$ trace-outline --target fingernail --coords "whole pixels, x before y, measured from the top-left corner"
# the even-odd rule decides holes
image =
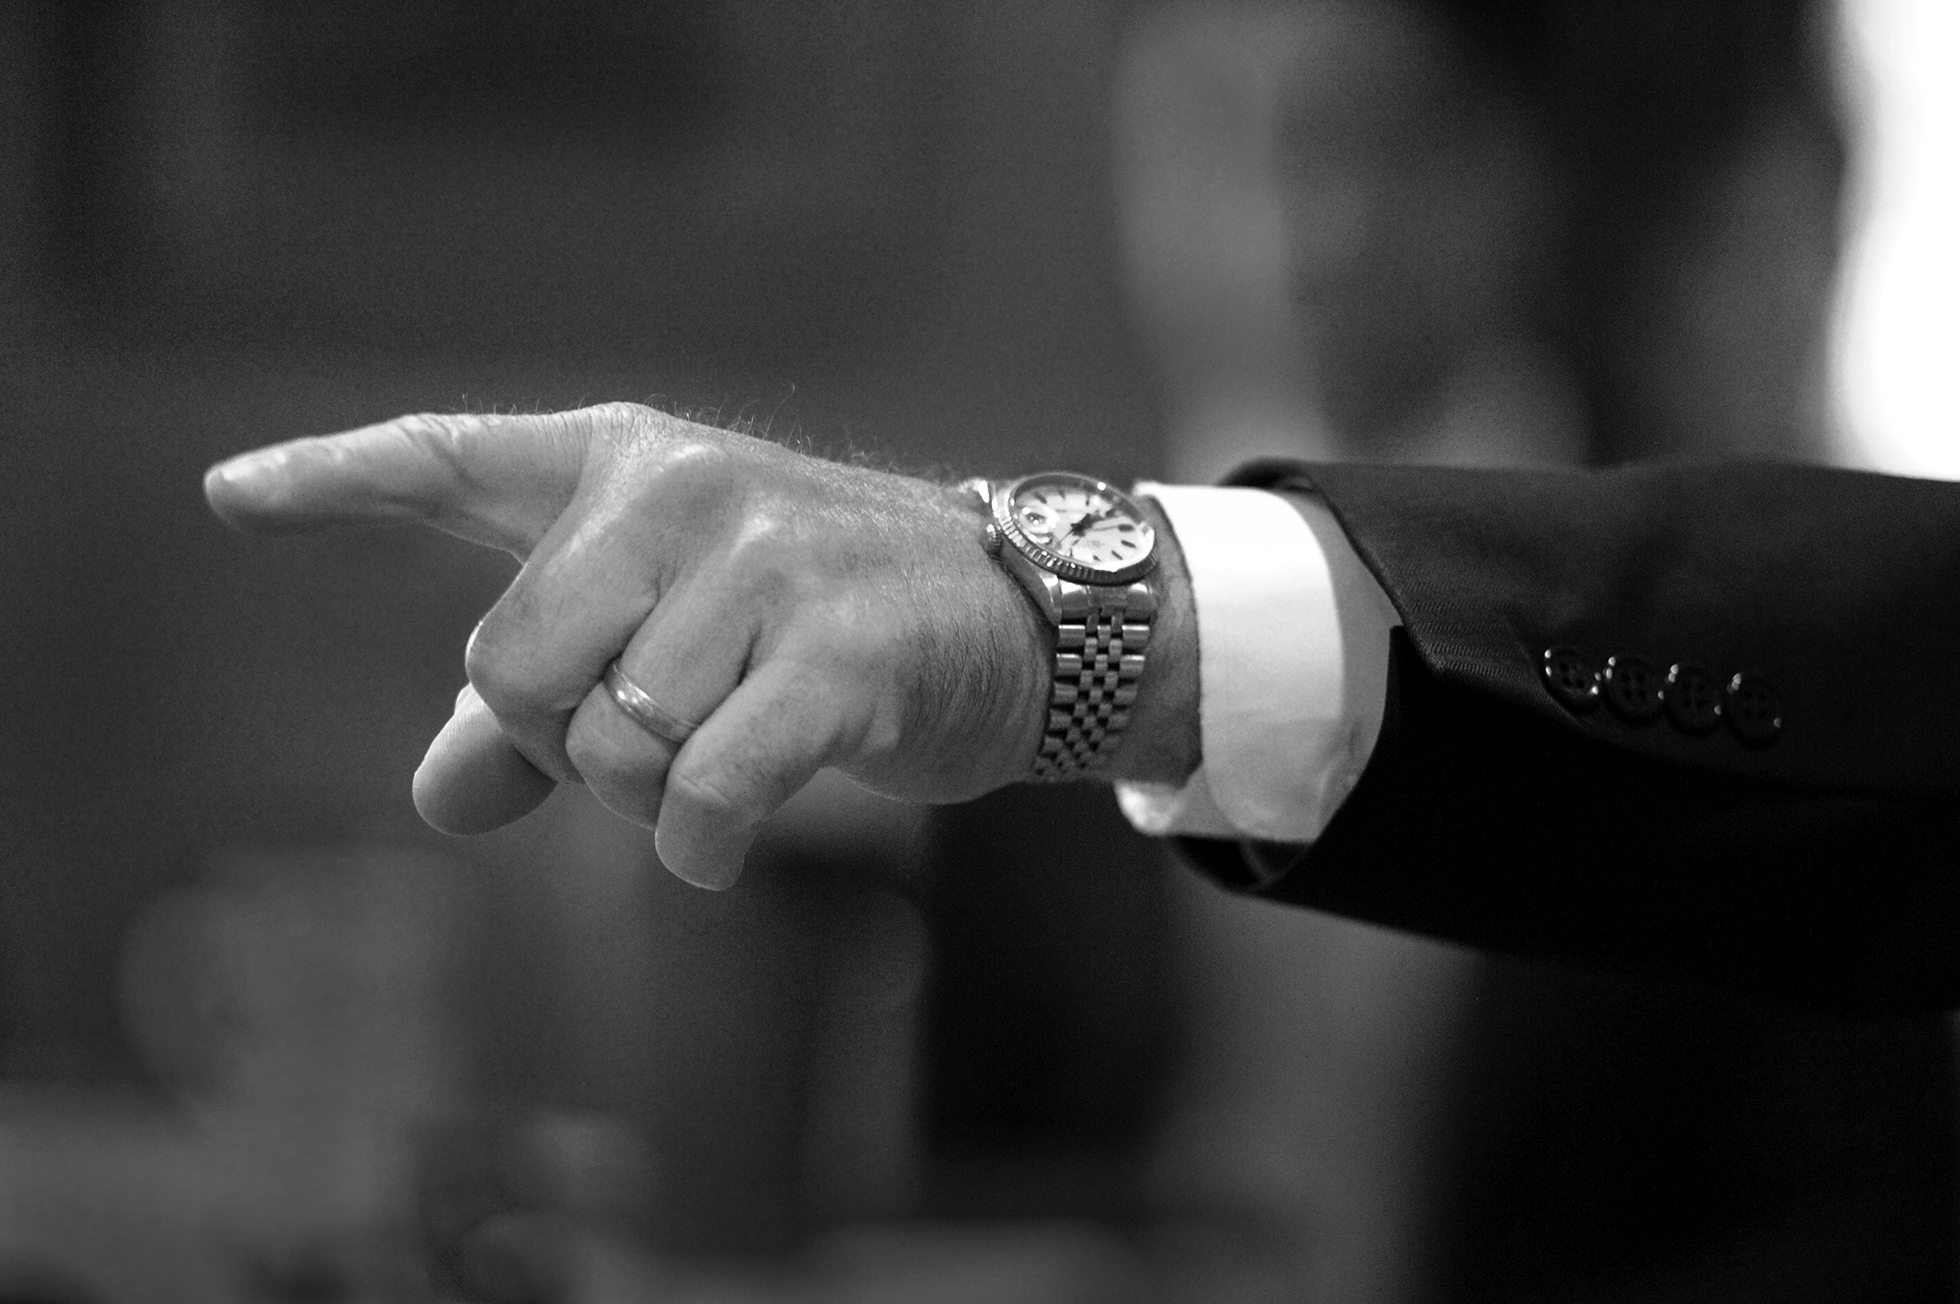
[[[239,513],[251,510],[264,496],[265,473],[269,468],[263,460],[247,455],[228,460],[209,469],[204,477],[203,488],[207,500],[220,516],[235,523]]]
[[[245,454],[227,460],[211,468],[206,477],[207,484],[218,483],[235,486],[262,475],[269,467],[268,460],[256,454]]]

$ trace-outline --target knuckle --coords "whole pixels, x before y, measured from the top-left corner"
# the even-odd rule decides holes
[[[717,432],[656,408],[635,402],[613,401],[580,409],[566,415],[581,424],[598,446],[609,451],[613,458],[633,462],[645,461],[658,465],[678,449],[693,443],[710,443]]]
[[[461,441],[481,431],[483,419],[473,414],[445,414],[424,412],[405,415],[391,423],[401,436],[426,452],[439,457],[453,458]]]
[[[629,425],[636,424],[661,415],[657,409],[635,402],[620,400],[612,400],[588,406],[578,410],[593,419],[613,424]]]
[[[492,713],[501,718],[523,715],[533,707],[536,695],[531,689],[521,660],[501,632],[502,622],[487,619],[478,629],[466,652],[465,667],[470,684]]]
[[[406,415],[391,423],[397,435],[426,460],[453,486],[460,489],[475,488],[467,445],[484,431],[484,419],[473,414],[444,414],[423,412]]]
[[[664,441],[640,454],[638,493],[655,518],[677,524],[689,537],[724,540],[740,532],[740,521],[746,510],[747,488],[737,455],[708,439],[693,437]]]
[[[395,419],[392,424],[403,436],[417,441],[442,437],[450,430],[451,415],[428,412],[418,412],[403,415]]]
[[[801,569],[807,557],[807,550],[801,545],[799,524],[788,514],[767,503],[749,504],[741,515],[739,526],[726,545],[725,555],[730,566],[753,582],[760,582],[773,587],[789,579],[794,571]]]
[[[659,472],[676,493],[726,493],[740,482],[736,456],[731,449],[711,439],[691,435],[665,442],[658,453]]]
[[[610,401],[578,409],[566,416],[583,422],[593,432],[615,441],[637,442],[658,428],[665,415],[652,407],[628,401]]]

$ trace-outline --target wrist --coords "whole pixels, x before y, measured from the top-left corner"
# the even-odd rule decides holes
[[[1182,552],[1165,512],[1153,501],[1134,502],[1105,485],[1051,473],[1007,485],[976,479],[960,485],[996,524],[983,525],[984,547],[1023,599],[1020,604],[1040,649],[1032,667],[1041,696],[1029,717],[1034,745],[1017,740],[1012,781],[1094,778],[1180,784],[1197,768],[1200,756],[1198,649],[1195,608]],[[1134,553],[1135,532],[1114,540],[1107,535],[1089,548],[1088,561],[1115,568],[1110,582],[1094,583],[1097,568],[1061,558],[1054,553],[1081,527],[1071,523],[1058,544],[1053,515],[1071,508],[1052,499],[1050,486],[1032,491],[1031,542],[1018,532],[1022,523],[1007,498],[1045,480],[1062,486],[1061,493],[1107,494],[1123,505],[1102,508],[1119,522],[1126,511],[1156,540],[1147,560],[1121,570],[1124,551]],[[1087,673],[1092,653],[1098,665],[1123,663],[1121,681]]]
[[[1002,563],[1001,552],[1008,546],[994,522],[989,498],[993,482],[977,477],[940,487],[956,515],[962,550],[977,560],[983,578],[968,600],[969,616],[978,618],[970,628],[987,634],[969,644],[972,653],[964,672],[938,687],[945,700],[962,700],[971,706],[966,727],[972,729],[970,757],[984,792],[1029,780],[1047,719],[1057,634],[1020,583]]]

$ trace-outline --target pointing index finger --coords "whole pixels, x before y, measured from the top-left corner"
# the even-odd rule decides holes
[[[422,522],[472,541],[523,553],[536,543],[570,501],[578,485],[589,441],[589,411],[542,415],[413,415],[336,435],[299,439],[246,453],[213,467],[205,476],[205,494],[216,513],[234,527],[257,532],[289,532],[350,523]]]

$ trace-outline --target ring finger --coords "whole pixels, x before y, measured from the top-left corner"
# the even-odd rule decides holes
[[[700,725],[738,684],[750,654],[750,630],[729,624],[725,611],[694,583],[684,583],[666,595],[638,629],[615,661],[624,683],[601,680],[590,689],[573,714],[564,742],[568,755],[589,788],[612,811],[633,822],[652,829],[659,812],[666,775],[689,730],[674,725]]]

